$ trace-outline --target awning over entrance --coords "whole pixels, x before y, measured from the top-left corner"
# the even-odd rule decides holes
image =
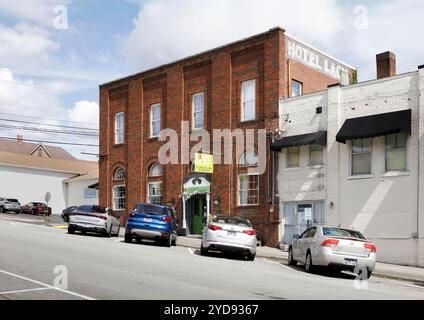
[[[99,188],[99,183],[94,183],[96,184],[89,185],[88,188],[90,189],[94,189],[98,190]]]
[[[404,110],[395,112],[379,114],[370,116],[350,119],[346,120],[336,137],[336,140],[341,143],[346,143],[347,140],[352,140],[362,138],[368,138],[403,132],[409,134],[411,133],[411,110]]]
[[[271,145],[271,151],[281,151],[282,149],[296,146],[316,144],[326,146],[327,142],[327,131],[320,131],[318,132],[295,136],[285,137],[280,140],[275,140]]]

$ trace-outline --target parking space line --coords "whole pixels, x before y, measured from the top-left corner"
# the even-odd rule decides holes
[[[8,291],[4,292],[0,292],[0,295],[14,294],[17,293],[23,293],[35,291],[50,290],[52,290],[52,288],[44,287],[40,288],[28,289],[22,290]]]
[[[45,283],[32,279],[9,272],[4,270],[0,270],[0,274],[1,273],[20,279],[40,285],[45,287],[49,289],[52,289],[68,294],[87,300],[96,300],[96,299],[67,290],[55,287]]]
[[[187,248],[190,254],[193,255],[194,255],[194,251],[190,248]]]
[[[266,259],[267,258],[263,258],[263,260],[268,262],[274,264],[281,266],[289,270],[294,270],[294,269],[279,262],[274,261]]]

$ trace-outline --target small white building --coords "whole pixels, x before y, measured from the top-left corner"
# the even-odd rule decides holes
[[[315,223],[357,229],[377,244],[379,261],[414,266],[424,266],[424,66],[413,72],[401,75],[393,75],[393,61],[387,61],[386,65],[379,60],[378,69],[390,65],[391,71],[378,70],[379,75],[384,74],[380,79],[348,86],[333,86],[322,92],[286,99],[280,101],[280,120],[281,138],[273,140],[272,149],[278,153],[278,193],[280,204],[280,246],[286,249],[295,234],[300,234],[310,225]]]
[[[54,213],[59,213],[64,209],[70,206],[85,204],[98,204],[98,193],[95,185],[98,183],[98,162],[77,160],[62,148],[38,144],[26,143],[21,136],[16,140],[6,140],[0,139],[0,197],[15,198],[24,204],[31,202],[44,202],[46,192],[51,192],[51,198],[49,205]]]

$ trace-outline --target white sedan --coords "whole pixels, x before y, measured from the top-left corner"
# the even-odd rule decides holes
[[[84,205],[80,206],[71,213],[70,212],[68,227],[68,233],[71,234],[75,233],[75,231],[79,231],[84,234],[87,232],[99,233],[104,235],[107,237],[115,236],[118,237],[120,229],[120,221],[113,214],[110,208],[104,208],[94,205]]]
[[[212,219],[212,220],[204,230],[201,245],[201,255],[207,255],[211,249],[212,251],[231,252],[235,252],[243,254],[247,256],[248,260],[252,261],[255,260],[257,243],[256,233],[251,224],[248,220],[240,217],[222,215],[218,215]]]
[[[314,226],[307,229],[299,238],[294,240],[289,248],[288,257],[288,261],[289,265],[295,265],[298,263],[304,264],[305,272],[312,272],[315,266],[322,266],[340,270],[347,270],[366,274],[366,278],[370,277],[375,267],[377,258],[376,249],[375,244],[369,242],[361,232],[337,227],[319,226]]]

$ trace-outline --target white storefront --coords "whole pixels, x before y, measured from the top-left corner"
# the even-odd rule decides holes
[[[274,141],[279,151],[278,169],[278,183],[281,225],[280,232],[281,245],[286,245],[309,224],[317,223],[352,228],[361,231],[378,245],[379,261],[424,267],[424,76],[424,67],[415,72],[344,87],[334,86],[325,91],[280,101],[280,126],[282,139]],[[325,133],[327,139],[318,138]]]

